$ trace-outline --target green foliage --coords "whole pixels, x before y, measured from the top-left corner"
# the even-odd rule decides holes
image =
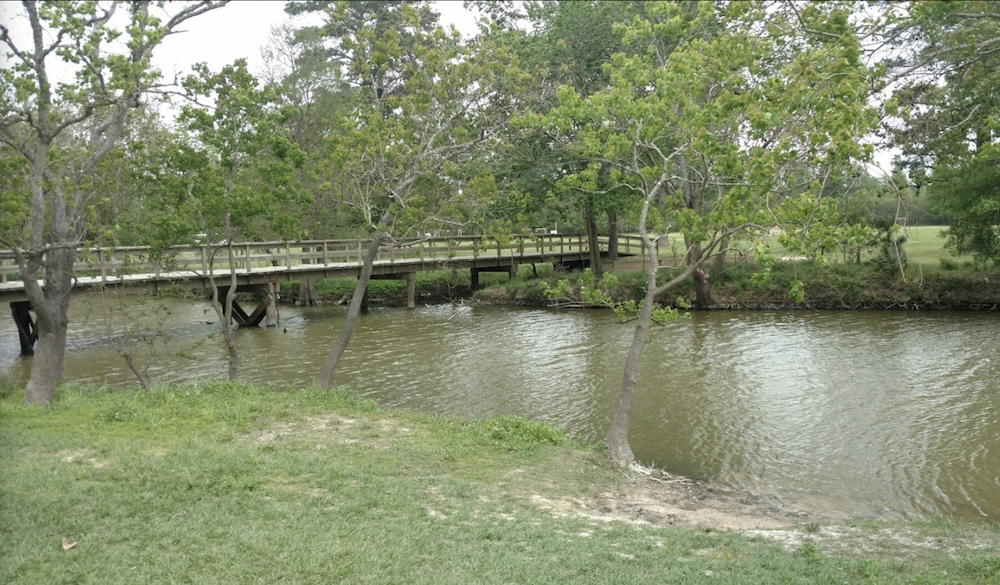
[[[511,452],[527,450],[546,445],[569,445],[569,440],[564,429],[553,426],[543,422],[529,420],[522,417],[512,416],[504,416],[473,423],[473,427],[486,443],[502,450]]]
[[[13,375],[5,374],[0,376],[0,400],[6,399],[18,393],[22,390],[18,382]]]
[[[897,275],[902,276],[907,265],[907,258],[903,245],[907,240],[906,235],[901,233],[897,224],[883,226],[879,234],[876,254],[870,262],[883,274],[887,276]]]
[[[964,573],[975,578],[987,580],[1000,579],[1000,556],[996,555],[981,555],[977,556],[966,557],[962,561],[962,568]]]
[[[635,299],[617,300],[611,292],[619,288],[619,278],[613,273],[607,272],[598,283],[592,271],[588,268],[577,276],[574,283],[568,278],[558,280],[555,287],[551,287],[545,281],[538,284],[543,294],[558,306],[606,307],[612,309],[623,324],[637,319],[643,304]],[[683,298],[678,297],[673,306],[662,306],[654,303],[651,314],[654,322],[663,325],[681,317],[679,310],[691,307]],[[685,312],[684,317],[690,316]]]
[[[943,208],[956,216],[953,223],[946,231],[948,248],[956,254],[972,253],[981,262],[1000,263],[1000,195],[996,186],[1000,178],[998,167],[1000,163],[1000,145],[983,146],[970,160],[957,162],[951,167],[945,166],[935,172],[934,183],[930,188],[931,197]]]
[[[202,179],[199,183],[202,189],[187,189],[183,192],[174,192],[163,212],[173,218],[166,226],[171,232],[206,233],[210,241],[231,241],[235,238],[260,239],[277,236],[288,239],[298,236],[299,214],[305,197],[298,186],[295,171],[305,165],[305,154],[296,144],[282,134],[281,125],[288,113],[278,106],[277,88],[270,86],[259,87],[259,81],[247,71],[245,60],[241,59],[213,73],[204,63],[195,65],[195,74],[184,79],[184,89],[191,103],[182,108],[181,121],[204,148],[204,152],[190,151],[190,160],[180,160],[180,172]],[[213,103],[210,109],[199,105],[204,98]]]
[[[1000,31],[1000,8],[996,3],[976,1],[910,3],[895,27],[886,34],[896,44],[902,66],[897,74],[902,82],[887,107],[886,128],[902,153],[900,160],[917,188],[926,187],[931,202],[952,217],[952,224],[948,231],[950,248],[957,253],[972,253],[985,262],[1000,260],[1000,235],[997,231],[1000,199],[995,188],[997,177],[997,125],[1000,103],[995,87],[1000,77],[1000,55],[987,49]]]

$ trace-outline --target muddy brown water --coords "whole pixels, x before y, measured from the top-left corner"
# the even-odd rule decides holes
[[[631,436],[635,455],[645,463],[764,495],[773,495],[816,514],[836,518],[912,517],[1000,521],[1000,315],[988,313],[796,312],[701,312],[658,331],[644,356]],[[477,417],[515,414],[559,424],[583,441],[596,442],[604,436],[613,408],[632,331],[607,311],[427,306],[416,309],[375,309],[361,320],[335,379],[385,407]],[[253,381],[295,385],[309,384],[338,332],[345,313],[341,307],[298,308],[282,306],[280,327],[237,331],[244,377]],[[156,381],[220,378],[226,374],[226,356],[213,313],[205,303],[173,301],[162,331],[172,340],[149,371]],[[74,300],[64,380],[90,384],[134,386],[132,375],[107,341],[105,320],[109,314],[99,297]],[[20,358],[13,321],[0,319],[0,375],[25,381],[31,358]]]

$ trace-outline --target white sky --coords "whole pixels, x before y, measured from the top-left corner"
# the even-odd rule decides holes
[[[169,36],[154,54],[154,63],[168,79],[177,70],[186,75],[192,64],[202,61],[206,62],[213,71],[242,57],[247,59],[250,71],[259,73],[262,63],[260,49],[267,43],[271,28],[289,19],[284,12],[285,1],[237,0],[220,9],[215,10],[188,21],[184,27],[186,32]],[[453,25],[465,35],[476,31],[476,17],[464,8],[461,0],[432,2],[434,9],[441,14],[441,22],[446,25]],[[318,17],[293,20],[294,24],[322,22]]]
[[[284,12],[285,0],[234,0],[224,7],[189,20],[182,28],[183,32],[171,35],[154,51],[153,64],[160,69],[166,79],[172,79],[176,72],[182,77],[190,72],[191,65],[204,60],[212,70],[217,70],[239,58],[246,58],[252,72],[258,73],[262,67],[261,48],[267,43],[271,28],[289,19]],[[461,0],[443,1],[431,2],[434,9],[441,14],[442,24],[454,26],[466,36],[473,34],[477,28],[475,15],[465,9]],[[0,0],[0,22],[8,27],[17,44],[27,45],[30,41],[27,22],[18,3]],[[322,21],[314,15],[313,20],[300,18],[295,20],[297,24]],[[0,58],[0,66],[6,66],[6,58]],[[0,54],[7,53],[0,48]]]

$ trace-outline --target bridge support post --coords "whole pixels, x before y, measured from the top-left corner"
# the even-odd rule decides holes
[[[279,321],[279,316],[277,307],[278,293],[278,284],[273,281],[267,282],[267,292],[265,316],[265,323],[266,327],[276,327]]]
[[[479,289],[479,269],[475,268],[472,268],[470,278],[471,289],[474,291]]]
[[[12,313],[18,332],[22,355],[32,355],[34,352],[33,347],[34,343],[37,339],[37,329],[33,320],[30,314],[31,306],[30,302],[26,301],[10,302]]]
[[[407,292],[407,309],[415,309],[415,290],[416,286],[415,281],[416,272],[409,272],[406,274]]]

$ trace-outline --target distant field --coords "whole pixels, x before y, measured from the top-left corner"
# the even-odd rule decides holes
[[[948,251],[944,249],[945,238],[941,235],[946,226],[912,226],[904,229],[907,240],[903,247],[910,262],[918,262],[923,265],[939,266],[942,258],[960,263],[972,261],[972,257],[968,255],[955,257]]]
[[[910,263],[918,263],[926,267],[935,267],[940,266],[942,259],[960,264],[971,261],[972,257],[968,255],[954,256],[944,248],[945,240],[941,233],[947,226],[911,226],[902,229],[907,238],[903,248]],[[683,239],[679,233],[671,233],[668,237],[669,245],[661,246],[659,255],[662,260],[668,260],[677,261],[684,255]],[[772,244],[775,255],[787,257],[775,240]],[[835,254],[831,253],[826,254],[828,261],[836,261],[843,258],[839,252]],[[749,245],[745,245],[746,251],[749,255]],[[870,256],[870,249],[865,256]]]

